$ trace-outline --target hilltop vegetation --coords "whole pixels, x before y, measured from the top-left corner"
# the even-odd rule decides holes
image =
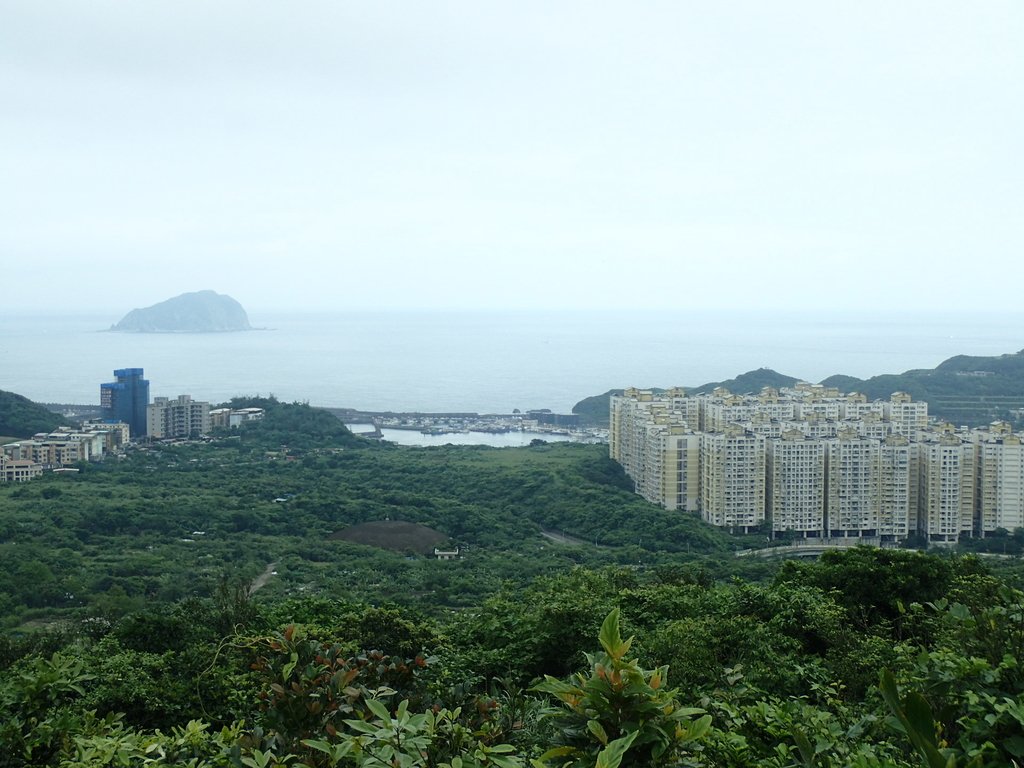
[[[65,418],[30,400],[19,394],[0,390],[0,435],[21,438],[27,438],[39,432],[48,432],[59,426],[71,424]]]
[[[997,768],[1024,758],[1024,719],[1021,715],[1022,594],[998,582],[975,560],[863,549],[785,568],[769,583],[715,583],[702,569],[578,569],[497,591],[474,610],[431,617],[407,608],[373,606],[340,596],[270,601],[223,589],[211,600],[186,600],[163,610],[142,609],[111,623],[93,621],[21,640],[0,641],[0,765],[10,768],[133,766],[213,768],[384,768],[527,768],[616,768],[852,766],[859,768],[929,766]]]

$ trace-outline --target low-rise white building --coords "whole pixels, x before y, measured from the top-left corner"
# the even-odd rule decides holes
[[[221,428],[236,428],[244,423],[252,421],[259,421],[263,419],[265,414],[265,410],[261,408],[245,408],[239,409],[223,408],[219,408],[210,411],[211,426]]]
[[[0,455],[0,482],[25,482],[41,475],[43,470],[42,465],[29,459],[12,459],[5,455]]]

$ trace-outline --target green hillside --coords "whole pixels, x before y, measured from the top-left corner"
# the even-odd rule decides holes
[[[624,389],[613,389],[602,394],[588,397],[576,403],[572,409],[572,413],[580,415],[585,423],[590,426],[607,427],[609,422],[610,397],[623,394]],[[655,391],[664,391],[657,388]]]
[[[991,357],[957,355],[939,364],[936,368],[911,370],[897,375],[882,375],[863,380],[845,376],[833,376],[821,382],[847,391],[856,390],[874,398],[888,397],[893,391],[906,391],[916,399],[928,401],[930,413],[957,424],[977,426],[999,419],[1007,420],[1019,425],[1024,424],[1021,418],[1010,412],[1024,407],[1024,351]]]
[[[68,420],[19,394],[0,390],[0,435],[27,438],[39,432],[50,431],[56,427],[71,424]]]

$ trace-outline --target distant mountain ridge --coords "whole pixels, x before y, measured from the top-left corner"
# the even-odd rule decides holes
[[[929,402],[929,413],[959,425],[978,426],[1000,419],[1022,424],[1024,419],[1012,412],[1024,409],[1024,350],[1015,353],[989,357],[959,355],[948,359],[932,369],[917,369],[898,374],[884,374],[865,379],[842,375],[830,376],[819,383],[837,388],[844,392],[859,392],[871,399],[887,398],[895,391],[907,392],[916,400]],[[719,386],[738,394],[755,393],[765,386],[780,387],[790,386],[799,380],[763,367],[743,374],[729,380],[684,388],[690,393],[706,393]],[[586,398],[575,405],[572,410],[590,423],[597,425],[607,425],[609,400],[613,394],[621,394],[623,390],[612,390],[606,393]]]
[[[241,304],[231,297],[211,290],[186,293],[148,307],[133,309],[120,321],[111,327],[111,331],[147,333],[189,332],[226,332],[252,330],[246,311]]]

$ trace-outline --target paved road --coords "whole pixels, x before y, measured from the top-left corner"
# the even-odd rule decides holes
[[[548,539],[557,543],[569,545],[579,545],[588,544],[589,542],[554,531],[542,530],[541,534]]]

